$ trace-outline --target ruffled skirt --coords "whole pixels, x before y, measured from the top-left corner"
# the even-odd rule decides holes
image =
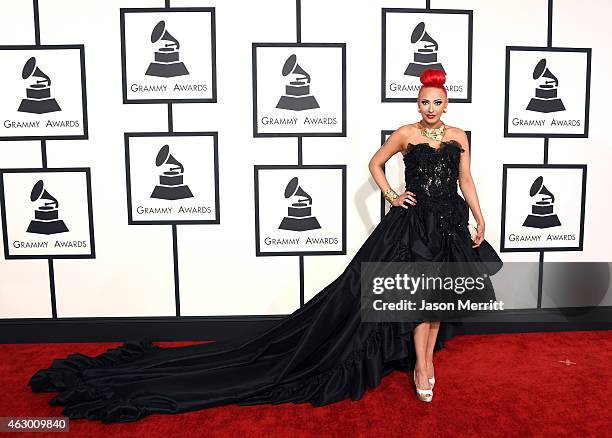
[[[72,419],[85,418],[109,423],[134,421],[153,413],[176,413],[225,404],[304,403],[320,406],[346,399],[361,400],[367,389],[378,386],[382,378],[394,370],[413,370],[416,360],[412,331],[418,322],[362,322],[360,310],[360,263],[370,261],[451,260],[478,261],[478,253],[471,249],[468,231],[441,235],[434,215],[421,209],[392,207],[372,232],[342,273],[302,307],[277,322],[263,333],[252,337],[172,348],[159,348],[146,339],[133,340],[93,358],[79,353],[53,361],[50,367],[36,372],[28,382],[33,392],[60,392],[49,401],[53,406],[63,406],[62,414]],[[442,348],[444,341],[457,333],[461,325],[442,322],[435,349]]]

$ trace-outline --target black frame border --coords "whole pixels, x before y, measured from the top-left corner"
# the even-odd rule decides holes
[[[417,97],[411,98],[407,97],[395,98],[386,97],[386,14],[391,13],[410,13],[433,14],[462,14],[468,16],[468,49],[467,94],[467,98],[449,98],[447,101],[457,103],[472,103],[472,73],[473,51],[473,10],[449,9],[406,8],[382,8],[382,23],[381,27],[382,31],[381,44],[381,102],[417,102]]]
[[[505,163],[503,166],[501,217],[500,248],[500,252],[539,252],[562,251],[583,251],[586,196],[587,164],[527,164],[523,163],[517,164],[509,164]],[[576,247],[547,247],[509,248],[505,246],[506,232],[506,203],[507,185],[508,169],[569,169],[582,170],[581,208],[580,215],[579,245]]]
[[[176,132],[134,132],[124,133],[125,157],[126,185],[127,205],[128,225],[171,225],[194,224],[220,224],[219,167],[218,138],[218,132],[214,131],[198,132]],[[215,200],[216,218],[211,220],[189,220],[135,221],[132,216],[132,203],[129,142],[129,138],[140,138],[143,137],[151,138],[166,137],[213,137],[213,152],[214,168]]]
[[[347,137],[347,131],[346,78],[346,43],[282,43],[278,42],[272,43],[254,43],[252,45],[252,78],[253,108],[253,137]],[[321,48],[340,48],[342,51],[342,128],[341,132],[333,132],[275,133],[259,133],[258,128],[257,81],[257,48],[262,47],[298,47]]]
[[[71,168],[12,168],[0,169],[0,203],[2,223],[3,239],[4,255],[6,260],[43,259],[91,259],[96,258],[94,232],[94,228],[92,204],[91,175],[90,168],[84,167],[73,167]],[[86,181],[86,187],[90,244],[90,254],[85,254],[71,255],[67,254],[49,255],[11,255],[9,252],[6,215],[6,210],[4,190],[4,174],[11,173],[64,173],[67,172],[81,172],[85,173]]]
[[[504,137],[529,138],[588,138],[589,126],[590,102],[591,74],[591,70],[592,48],[560,47],[524,46],[506,46],[505,67],[505,87],[504,110]],[[528,52],[532,51],[539,52],[572,52],[586,53],[587,57],[586,68],[584,130],[582,134],[539,133],[509,133],[509,109],[510,65],[510,55],[512,51],[521,52]]]
[[[85,53],[84,44],[63,44],[61,45],[0,45],[0,51],[5,50],[48,50],[79,49],[81,73],[81,99],[83,126],[83,134],[75,135],[53,135],[13,136],[0,136],[0,141],[44,140],[56,140],[89,139],[89,131],[87,101],[85,63]]]
[[[347,179],[346,172],[347,166],[344,164],[337,165],[327,164],[329,165],[322,164],[320,165],[254,165],[254,203],[255,237],[256,257],[267,256],[296,256],[319,255],[346,255],[347,243],[346,245],[347,211],[346,207],[347,199]],[[259,170],[298,170],[313,169],[311,170],[335,169],[341,171],[342,185],[342,231],[342,249],[338,251],[294,251],[272,252],[262,252],[260,246],[259,193]]]
[[[124,104],[141,104],[164,103],[217,103],[217,77],[216,54],[216,26],[215,7],[175,7],[167,8],[161,7],[159,8],[120,8],[120,33],[121,55],[122,98]],[[157,13],[188,12],[209,12],[211,19],[211,52],[212,74],[211,82],[212,92],[212,98],[207,98],[156,99],[128,99],[127,94],[126,60],[125,37],[125,13],[149,13],[151,12]]]

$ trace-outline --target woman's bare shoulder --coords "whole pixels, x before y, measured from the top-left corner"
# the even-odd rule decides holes
[[[414,132],[418,130],[416,123],[409,123],[411,124],[406,124],[401,126],[396,129],[396,131],[409,136],[413,134]]]
[[[447,132],[450,134],[466,133],[460,128],[446,124],[445,124]]]
[[[416,123],[409,123],[411,124],[406,124],[401,126],[397,128],[395,132],[400,134],[406,141],[407,142],[411,140],[414,136],[419,134],[420,130],[418,128]]]
[[[395,133],[401,135],[402,139],[402,147],[400,152],[404,155],[406,154],[408,149],[408,145],[413,136],[417,133],[418,129],[414,123],[412,124],[406,124],[399,127],[395,130]]]
[[[461,146],[462,153],[467,148],[469,148],[467,134],[461,128],[449,126],[447,124],[447,130],[445,136],[448,139],[445,141],[453,141],[457,143]]]
[[[446,131],[449,138],[459,140],[463,140],[467,138],[467,135],[464,130],[460,128],[447,125]]]

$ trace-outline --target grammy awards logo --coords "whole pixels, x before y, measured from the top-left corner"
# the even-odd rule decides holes
[[[545,58],[542,58],[536,65],[533,71],[533,80],[538,81],[535,90],[535,95],[530,101],[526,110],[544,113],[563,111],[566,109],[561,99],[557,97],[558,83],[558,79],[547,67]]]
[[[30,197],[31,202],[37,203],[34,212],[34,219],[32,219],[27,229],[27,233],[43,234],[47,235],[67,232],[68,229],[64,222],[59,218],[58,210],[59,204],[56,198],[55,198],[45,190],[43,181],[39,180],[35,184],[32,189]]]
[[[157,167],[163,167],[163,171],[159,176],[159,183],[154,189],[150,197],[153,198],[168,200],[176,200],[194,197],[189,187],[183,183],[184,166],[170,153],[169,145],[162,146],[157,155],[155,163]]]
[[[51,95],[51,78],[43,72],[37,65],[36,57],[30,57],[26,62],[22,70],[22,79],[31,79],[30,83],[26,88],[26,98],[22,99],[21,103],[17,111],[21,112],[40,114],[61,111],[61,109],[57,102]]]
[[[531,185],[530,192],[531,197],[537,196],[533,205],[532,203],[531,213],[526,218],[523,224],[523,226],[540,229],[553,227],[561,225],[558,216],[553,212],[555,196],[543,185],[543,176],[538,176]]]
[[[169,33],[166,29],[165,21],[161,20],[155,26],[151,34],[151,43],[153,43],[155,48],[154,57],[154,61],[150,63],[145,75],[165,78],[188,75],[189,73],[184,63],[179,60],[179,52],[180,44],[178,40]]]
[[[322,228],[321,227],[316,217],[312,216],[311,211],[312,198],[299,185],[297,177],[293,177],[286,186],[284,193],[286,199],[292,198],[293,202],[288,208],[288,214],[283,219],[278,228],[293,231],[304,231]]]
[[[409,63],[404,73],[404,75],[419,77],[425,70],[430,68],[444,71],[442,64],[438,62],[438,43],[425,31],[425,22],[420,22],[415,27],[411,35],[410,41],[413,45],[417,44],[416,49],[413,53],[413,61]]]
[[[297,58],[295,54],[291,54],[286,60],[282,69],[282,75],[285,77],[289,76],[289,81],[285,86],[285,95],[281,96],[275,108],[298,111],[319,108],[319,104],[313,95],[310,94],[310,87],[311,77],[297,62]]]

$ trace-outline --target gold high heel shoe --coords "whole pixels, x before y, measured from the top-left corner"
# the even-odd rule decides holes
[[[413,378],[415,385],[417,396],[419,400],[426,402],[431,402],[433,397],[433,390],[431,389],[419,389],[416,382],[416,368],[413,373]]]

